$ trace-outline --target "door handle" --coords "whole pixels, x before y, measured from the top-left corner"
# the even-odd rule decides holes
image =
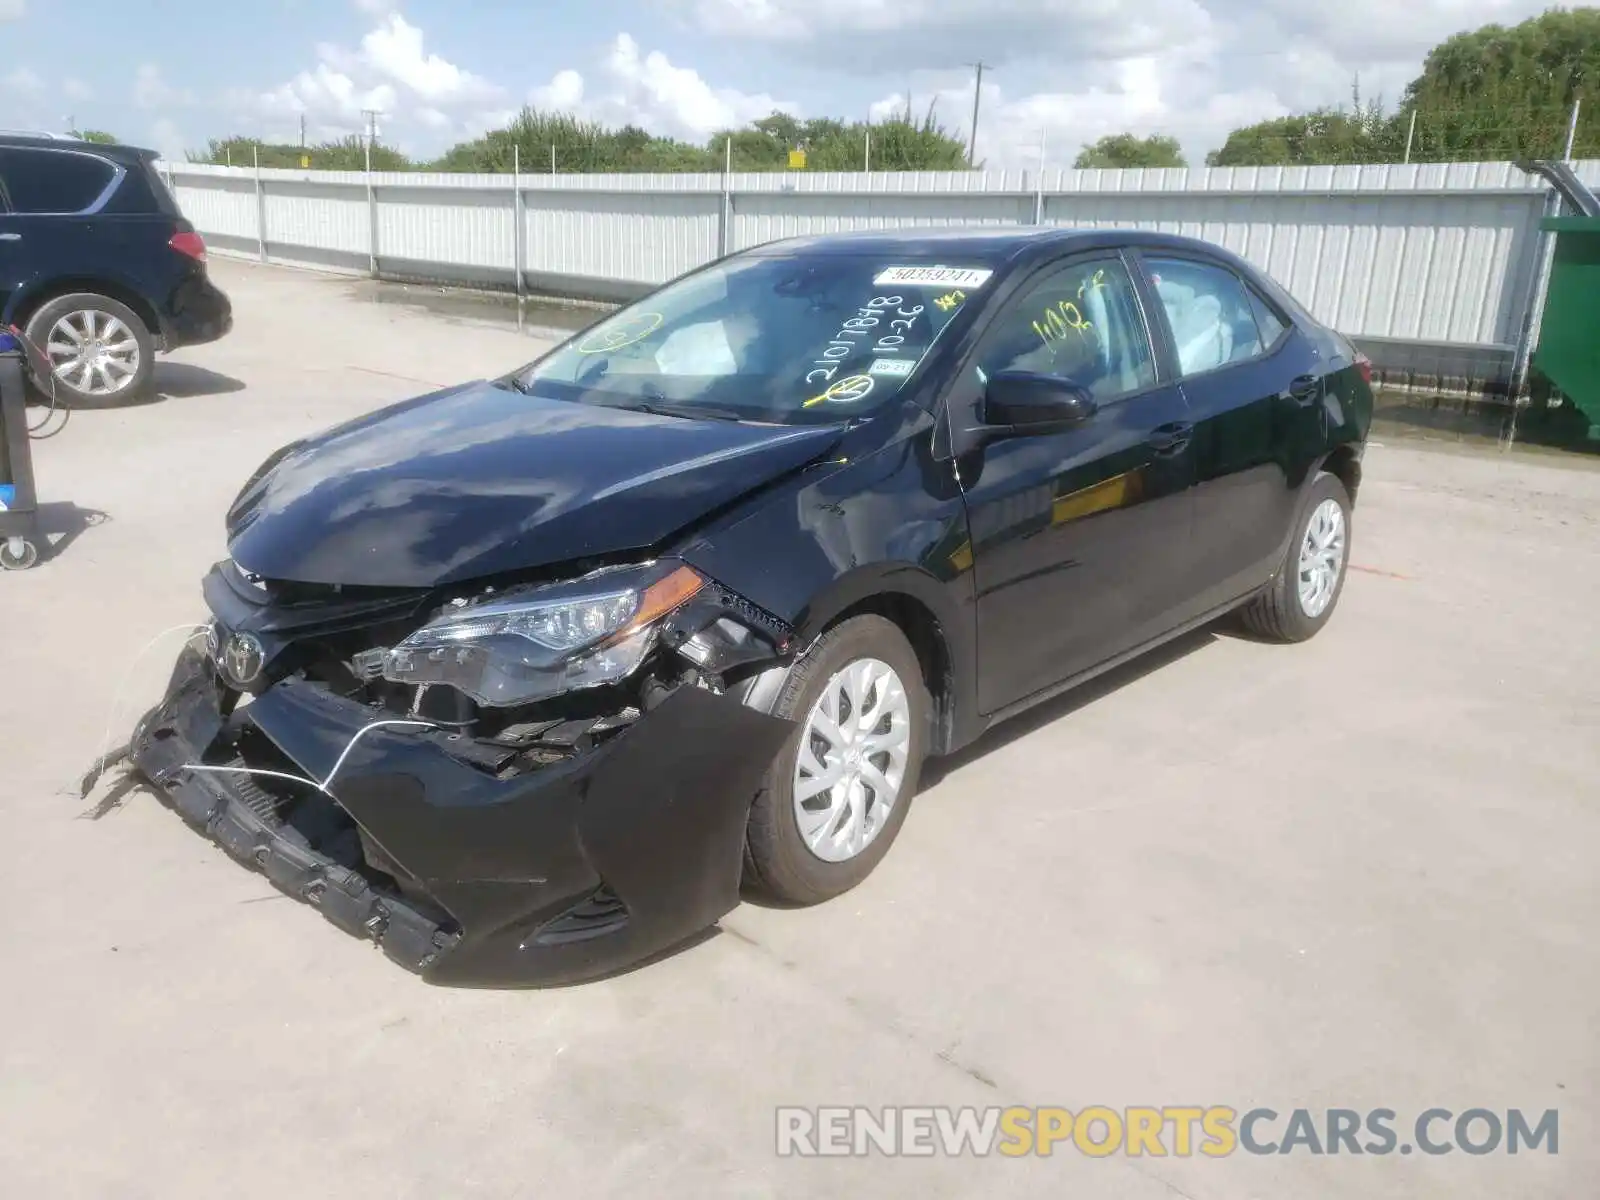
[[[14,232],[0,232],[0,242],[13,242],[22,240],[22,235]]]
[[[1174,422],[1157,427],[1146,440],[1157,454],[1168,455],[1177,454],[1187,447],[1193,435],[1193,425],[1188,423]]]
[[[1321,391],[1321,377],[1314,375],[1302,375],[1292,380],[1287,390],[1287,396],[1300,405],[1308,405],[1315,402],[1319,398]]]

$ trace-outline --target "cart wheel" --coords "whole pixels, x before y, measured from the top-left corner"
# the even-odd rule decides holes
[[[25,570],[34,566],[38,558],[38,550],[33,542],[22,539],[10,539],[0,543],[0,569],[9,570]]]

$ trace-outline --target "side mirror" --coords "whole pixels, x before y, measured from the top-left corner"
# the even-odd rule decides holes
[[[981,419],[996,435],[1024,436],[1059,432],[1089,420],[1097,411],[1097,403],[1086,389],[1066,378],[1020,371],[1004,371],[989,378],[982,402]]]

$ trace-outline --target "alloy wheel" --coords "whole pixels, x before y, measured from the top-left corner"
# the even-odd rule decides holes
[[[1298,598],[1303,614],[1314,620],[1322,615],[1331,602],[1341,576],[1346,546],[1346,523],[1343,509],[1337,500],[1330,498],[1322,501],[1312,513],[1299,554]]]
[[[831,676],[807,718],[801,734],[793,788],[795,818],[803,842],[816,857],[830,863],[843,863],[861,854],[883,830],[900,796],[909,756],[911,709],[903,682],[893,668],[878,659],[856,659]]]
[[[109,396],[125,390],[138,373],[141,362],[141,352],[137,337],[127,324],[113,314],[97,310],[86,309],[64,314],[52,327],[47,337],[46,350],[55,378],[87,395]]]

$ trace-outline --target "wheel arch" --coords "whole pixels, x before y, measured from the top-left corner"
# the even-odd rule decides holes
[[[1350,499],[1351,507],[1355,505],[1362,478],[1362,468],[1361,455],[1355,445],[1347,443],[1337,446],[1325,456],[1318,469],[1334,474],[1343,484]],[[1317,472],[1312,472],[1313,480]]]
[[[932,703],[929,751],[945,754],[972,737],[967,727],[976,719],[975,657],[970,637],[962,637],[961,613],[945,596],[946,586],[918,567],[885,565],[851,571],[808,605],[796,626],[802,656],[824,633],[855,617],[872,613],[892,622],[905,636],[917,656]],[[768,712],[789,669],[786,665],[759,674],[747,689],[746,702]]]
[[[102,276],[66,276],[43,281],[23,293],[14,305],[11,320],[17,327],[25,329],[27,324],[40,309],[57,299],[77,293],[99,295],[122,303],[137,315],[158,349],[164,336],[160,317],[154,306],[136,289],[120,281]]]

